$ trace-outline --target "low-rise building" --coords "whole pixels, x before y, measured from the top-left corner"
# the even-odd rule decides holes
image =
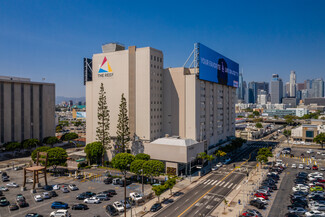
[[[315,125],[303,124],[305,125],[298,126],[298,127],[291,130],[291,136],[294,141],[300,141],[309,142],[313,142],[313,140],[318,134],[323,133],[325,132],[325,126],[323,125]]]

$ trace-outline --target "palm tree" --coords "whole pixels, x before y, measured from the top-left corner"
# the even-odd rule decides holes
[[[208,161],[210,165],[210,170],[212,166],[211,162],[216,158],[212,155],[207,155],[206,158]]]

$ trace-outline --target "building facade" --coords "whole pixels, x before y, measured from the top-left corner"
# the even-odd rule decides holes
[[[295,71],[291,71],[290,76],[289,92],[289,97],[296,97],[296,75]]]
[[[281,77],[280,79],[278,74],[274,74],[272,75],[271,86],[271,103],[273,104],[277,104],[282,102],[283,94],[283,83]]]
[[[13,141],[20,142],[26,139],[34,138],[41,140],[45,137],[55,135],[55,84],[51,83],[33,82],[29,79],[23,78],[10,77],[0,76],[0,144]]]

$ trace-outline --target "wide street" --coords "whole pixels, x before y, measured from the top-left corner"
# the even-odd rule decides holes
[[[239,169],[234,169],[233,164],[240,168],[247,167],[248,171],[256,165],[254,153],[249,160],[249,155],[254,152],[257,148],[257,146],[249,146],[243,150],[243,152],[238,154],[236,159],[231,164],[227,165],[216,171],[206,177],[202,177],[199,181],[196,187],[182,196],[166,209],[164,209],[155,215],[153,215],[159,217],[176,216],[208,216],[219,204],[223,202],[225,197],[233,190],[240,187],[238,184],[247,176],[246,170],[242,171],[237,170]]]

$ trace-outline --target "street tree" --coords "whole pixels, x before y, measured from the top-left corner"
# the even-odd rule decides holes
[[[143,160],[147,161],[150,160],[150,155],[144,153],[140,153],[136,155],[135,158],[137,160]]]
[[[37,152],[48,152],[49,148],[50,149],[52,148],[48,146],[41,146],[43,147],[39,147],[34,150],[31,155],[31,158],[33,162],[36,162],[37,158]]]
[[[103,161],[101,162],[103,156],[105,152],[105,149],[101,142],[95,142],[87,144],[84,150],[85,154],[86,152],[86,157],[89,164],[93,164],[94,163],[98,164],[102,163],[103,165]]]
[[[63,141],[68,141],[69,144],[72,142],[70,141],[78,138],[78,134],[77,134],[73,132],[69,133],[66,133],[62,135],[60,139]]]
[[[268,162],[268,157],[266,155],[260,154],[261,155],[257,155],[256,160],[262,164],[264,164]]]
[[[166,184],[164,184],[167,189],[170,189],[170,195],[172,195],[172,190],[176,183],[176,178],[174,177],[171,178],[170,176],[167,181],[164,183]]]
[[[259,116],[261,114],[257,111],[253,111],[253,115],[255,116]]]
[[[151,183],[152,181],[154,176],[156,177],[161,175],[164,171],[165,168],[164,163],[158,160],[148,160],[150,161],[146,161],[143,166],[144,170],[144,172],[146,175],[151,177]]]
[[[52,148],[48,150],[47,149],[48,157],[48,161],[47,165],[50,166],[52,166],[53,170],[56,171],[58,165],[59,166],[67,166],[66,164],[68,156],[66,150],[60,147],[54,147],[56,148]]]
[[[138,176],[142,175],[143,167],[143,166],[146,161],[144,160],[139,159],[135,158],[135,160],[131,163],[130,167],[130,171],[136,174],[138,175],[136,176]]]
[[[217,150],[215,155],[217,156],[218,160],[219,161],[221,160],[219,159],[227,154],[227,153],[221,150]]]
[[[325,133],[321,133],[319,134],[314,138],[314,142],[316,142],[316,143],[321,145],[322,148],[322,150],[325,143]]]
[[[118,122],[117,126],[117,130],[116,135],[117,135],[116,142],[117,153],[122,153],[126,152],[128,142],[130,141],[129,121],[128,114],[126,98],[124,96],[124,92],[121,96],[121,102],[119,108]]]
[[[40,143],[38,139],[27,139],[25,140],[24,140],[21,142],[24,149],[30,149],[36,147],[40,145]]]
[[[135,159],[135,158],[132,154],[126,153],[117,153],[113,158],[111,163],[113,167],[121,171],[121,172],[124,176],[124,207],[126,207],[126,180],[127,170],[129,170],[130,166]],[[124,209],[124,216],[126,216],[126,209]]]
[[[58,138],[54,136],[48,136],[50,137],[45,137],[42,142],[43,144],[50,145],[51,147],[55,146],[53,145],[60,142]],[[65,136],[68,137],[69,137],[69,135]]]
[[[212,164],[211,165],[212,161],[216,158],[212,155],[208,155],[207,154],[206,159],[209,163],[210,164],[210,168],[211,168]]]
[[[270,149],[268,148],[260,148],[258,152],[258,155],[263,155],[267,157],[273,157],[273,155]]]
[[[17,142],[7,142],[9,143],[5,143],[4,146],[6,151],[17,151],[21,152],[20,151],[23,147],[23,145],[21,143]]]
[[[152,189],[157,197],[158,199],[158,203],[160,200],[160,195],[164,192],[166,191],[166,187],[163,185],[159,185],[152,187]]]
[[[283,131],[283,135],[287,138],[287,143],[289,143],[289,139],[291,135],[291,130],[286,130],[286,129]]]
[[[257,127],[255,128],[263,128],[263,125],[259,122],[258,123],[257,122],[255,126]]]
[[[101,83],[99,94],[98,105],[97,113],[98,121],[98,125],[96,129],[96,134],[97,140],[101,142],[105,149],[111,149],[110,142],[110,137],[109,133],[110,125],[110,117],[106,99],[106,92],[105,92],[103,83]],[[102,161],[104,161],[104,154],[102,158]]]

